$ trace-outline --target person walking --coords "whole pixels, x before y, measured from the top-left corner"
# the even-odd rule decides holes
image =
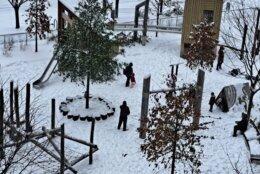
[[[214,92],[211,92],[211,96],[209,102],[210,107],[209,111],[212,112],[213,106],[215,103],[215,97]]]
[[[133,67],[132,61],[128,66],[126,66],[124,75],[125,73],[126,76],[127,77],[125,86],[128,87],[129,87],[130,83],[130,79],[132,74],[133,74],[133,70],[132,65]]]
[[[218,52],[218,60],[216,70],[222,69],[221,66],[224,60],[224,47],[222,46],[220,46],[220,48]]]
[[[129,107],[127,106],[127,102],[125,101],[123,101],[123,103],[120,107],[120,114],[118,126],[118,130],[119,130],[123,122],[123,131],[126,131],[127,119],[127,117],[130,113]]]

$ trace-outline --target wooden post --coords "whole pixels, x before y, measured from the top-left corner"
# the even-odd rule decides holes
[[[143,37],[146,37],[147,35],[147,25],[148,19],[149,5],[149,0],[145,0],[145,9],[144,13],[143,28]]]
[[[138,24],[139,14],[139,9],[136,5],[135,10],[134,23],[134,28],[138,28]],[[137,41],[137,31],[134,31],[134,36],[133,37],[134,41]]]
[[[171,67],[171,76],[173,76],[174,72],[174,65],[170,65]]]
[[[14,84],[12,80],[10,83],[10,99],[9,97],[10,103],[10,120],[12,124],[14,121],[14,111],[13,104],[13,100],[14,96],[13,98],[14,90],[13,86]]]
[[[14,100],[15,108],[16,121],[16,125],[18,129],[20,126],[19,110],[19,95],[18,88],[17,86],[14,90],[14,98],[15,102]]]
[[[246,25],[245,24],[244,31],[242,41],[241,49],[240,60],[243,60],[244,56],[244,50],[246,38],[247,30],[248,26]]]
[[[90,76],[88,72],[87,78],[87,82],[86,91],[85,95],[86,93],[85,97],[86,101],[85,106],[86,109],[89,108],[89,96],[90,92],[89,94],[90,86]]]
[[[179,64],[176,65],[176,70],[175,74],[177,77],[178,73],[178,70]]]
[[[53,97],[51,104],[51,129],[55,129],[55,100]],[[54,133],[51,134],[53,138],[55,135]]]
[[[140,16],[139,8],[145,5],[145,1],[142,2],[136,5],[135,9],[134,24],[134,28],[138,28],[138,24],[139,14]],[[134,31],[134,38],[133,36],[134,41],[137,41],[137,31]]]
[[[151,76],[149,75],[148,77],[144,78],[143,83],[142,101],[141,109],[140,124],[139,133],[139,137],[143,139],[146,137],[146,133],[145,130],[147,126],[147,120],[148,110],[149,98],[150,82]]]
[[[199,125],[199,123],[201,111],[202,96],[203,92],[204,82],[205,72],[203,70],[199,69],[198,74],[196,88],[196,92],[195,97],[196,95],[195,100],[197,101],[194,101],[195,107],[195,111],[193,121],[193,125],[194,129],[197,129]]]
[[[26,85],[26,99],[25,110],[25,114],[26,128],[26,132],[31,132],[32,130],[31,131],[30,120],[30,85],[28,82]]]
[[[92,119],[91,129],[90,142],[91,143],[93,143],[94,139],[94,131],[95,123],[95,119]],[[90,147],[89,152],[89,164],[92,164],[93,162],[93,149],[94,148]]]
[[[4,99],[3,90],[0,86],[0,146],[4,146]],[[3,148],[0,148],[0,160],[4,158],[5,154]]]
[[[61,127],[61,142],[60,146],[61,144],[61,149],[60,154],[61,152],[61,159],[60,157],[61,161],[59,162],[61,162],[60,169],[60,174],[64,174],[65,166],[65,153],[64,144],[65,146],[64,139],[65,132],[64,128],[64,124],[62,124]]]
[[[42,129],[49,141],[52,145],[53,147],[60,156],[62,156],[61,153],[60,149],[58,147],[53,140],[51,134],[48,133],[46,128],[44,127],[42,127]],[[67,161],[65,157],[64,156],[65,161]]]

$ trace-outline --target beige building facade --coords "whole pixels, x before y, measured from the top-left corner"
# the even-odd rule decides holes
[[[182,30],[181,47],[180,57],[185,57],[185,55],[189,49],[191,42],[190,38],[189,40],[189,35],[192,30],[192,25],[194,24],[198,24],[205,19],[206,19],[210,22],[214,22],[214,31],[216,32],[215,39],[218,39],[220,30],[221,16],[222,14],[223,0],[185,0],[185,4],[183,22]]]

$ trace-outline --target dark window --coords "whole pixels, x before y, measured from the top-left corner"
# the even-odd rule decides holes
[[[211,23],[209,22],[213,22],[214,12],[213,10],[204,10],[203,14],[203,18],[208,22]]]
[[[184,48],[190,48],[191,44],[189,43],[184,43]]]

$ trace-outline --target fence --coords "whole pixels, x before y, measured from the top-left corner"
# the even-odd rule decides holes
[[[22,33],[18,33],[8,34],[0,35],[0,46],[1,44],[6,45],[6,43],[12,41],[10,42],[17,43],[23,43],[25,42],[26,46],[28,41],[33,41],[35,40],[35,36],[30,37],[28,33],[26,32],[20,32]],[[51,33],[47,33],[46,38],[47,39],[54,37],[56,34],[57,36],[57,30],[51,30]]]
[[[163,26],[174,27],[180,27],[181,29],[183,21],[183,16],[181,15],[177,15],[173,17],[160,17],[159,20],[159,25]],[[148,19],[148,25],[156,25],[156,19]]]
[[[182,28],[183,20],[183,15],[175,15],[174,17],[170,17],[160,16],[159,20],[159,24],[160,26],[175,27]],[[157,25],[156,20],[157,22],[156,18],[150,18],[152,19],[148,19],[148,25]],[[134,24],[134,21],[130,21],[128,22],[124,22],[124,24]],[[143,18],[140,18],[139,20],[139,24],[142,25],[143,23]]]

